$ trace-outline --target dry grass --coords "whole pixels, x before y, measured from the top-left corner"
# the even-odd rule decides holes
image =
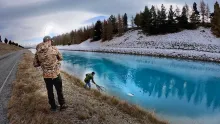
[[[10,45],[8,44],[0,43],[0,55],[5,55],[3,54],[9,53],[15,51],[23,49],[22,48],[15,46]]]
[[[13,84],[12,96],[9,102],[8,109],[8,117],[11,124],[75,124],[125,124],[129,123],[136,124],[165,124],[168,122],[160,121],[151,113],[144,111],[137,106],[131,105],[126,102],[118,100],[116,97],[112,97],[102,94],[96,90],[85,90],[83,87],[83,83],[78,79],[62,71],[63,86],[64,90],[64,94],[67,103],[69,107],[66,111],[60,112],[50,112],[46,93],[43,79],[41,74],[36,68],[32,67],[33,55],[29,52],[25,52],[23,59],[20,63],[18,68],[17,79]]]
[[[90,115],[88,113],[84,112],[79,112],[81,113],[77,113],[78,117],[78,119],[83,120],[89,119],[90,117]]]
[[[43,81],[40,73],[37,73],[37,69],[36,71],[35,68],[29,68],[32,67],[32,58],[30,57],[31,53],[25,53],[23,59],[19,64],[18,68],[17,79],[13,84],[13,88],[12,95],[9,102],[8,107],[8,117],[11,124],[42,124],[46,123],[48,124],[53,123],[53,117],[48,113],[50,113],[48,109],[47,102],[47,97],[45,92],[41,92],[41,90],[42,84],[37,82],[42,81]]]
[[[147,119],[153,124],[168,124],[168,122],[166,121],[162,121],[158,119],[157,118],[153,112],[148,112],[135,105],[128,104],[127,102],[123,101],[120,100],[115,97],[108,96],[99,92],[98,90],[92,89],[91,91],[94,96],[94,98],[99,100],[100,101],[105,101],[103,102],[110,104],[108,105],[112,105],[116,107],[123,112],[131,116],[136,118],[140,121],[142,121],[142,119]],[[85,86],[84,85],[84,83],[78,79],[68,74],[69,73],[61,72],[64,73],[71,81],[75,80],[75,82],[72,82],[81,87]]]

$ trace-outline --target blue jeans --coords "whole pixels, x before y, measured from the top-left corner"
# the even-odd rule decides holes
[[[88,85],[89,89],[91,88],[91,83],[89,82],[84,82],[86,83],[84,87],[85,88],[87,88]]]

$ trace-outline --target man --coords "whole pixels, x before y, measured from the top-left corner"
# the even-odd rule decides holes
[[[86,84],[85,84],[84,88],[88,88],[86,87],[88,86],[90,90],[91,88],[90,80],[92,80],[92,82],[96,85],[95,81],[94,83],[94,78],[95,72],[93,72],[89,74],[86,74],[86,78],[84,80]]]
[[[44,82],[45,80],[48,95],[49,103],[51,106],[51,111],[56,111],[58,108],[55,102],[53,90],[53,86],[55,86],[56,92],[57,90],[58,101],[60,105],[60,110],[63,110],[67,108],[69,106],[65,105],[65,100],[63,96],[62,84],[62,80],[60,74],[60,65],[61,67],[60,61],[62,61],[62,56],[56,47],[52,46],[51,44],[52,40],[49,36],[45,36],[43,39],[43,43],[38,44],[36,48],[36,52],[33,64],[35,68],[36,67],[41,67],[43,71]]]

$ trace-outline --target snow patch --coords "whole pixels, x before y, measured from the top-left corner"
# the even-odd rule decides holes
[[[128,54],[149,55],[156,56],[175,57],[180,58],[193,59],[211,61],[220,62],[220,38],[216,38],[211,32],[210,29],[200,28],[196,30],[185,30],[181,32],[163,35],[149,36],[144,35],[140,30],[135,30],[126,32],[123,36],[119,37],[114,37],[112,40],[103,42],[99,41],[94,42],[90,42],[90,39],[78,45],[64,46],[58,46],[58,49],[67,50],[88,51],[101,52],[123,53]]]

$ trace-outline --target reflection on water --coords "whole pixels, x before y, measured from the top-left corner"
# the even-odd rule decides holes
[[[95,81],[107,88],[107,93],[116,96],[147,109],[153,110],[161,117],[167,119],[173,123],[200,124],[219,124],[220,122],[220,65],[212,63],[198,62],[171,59],[125,55],[82,52],[72,52],[62,51],[64,58],[62,65],[62,69],[82,79],[84,78],[86,73],[93,71],[96,71]],[[128,94],[133,94],[133,96]]]

